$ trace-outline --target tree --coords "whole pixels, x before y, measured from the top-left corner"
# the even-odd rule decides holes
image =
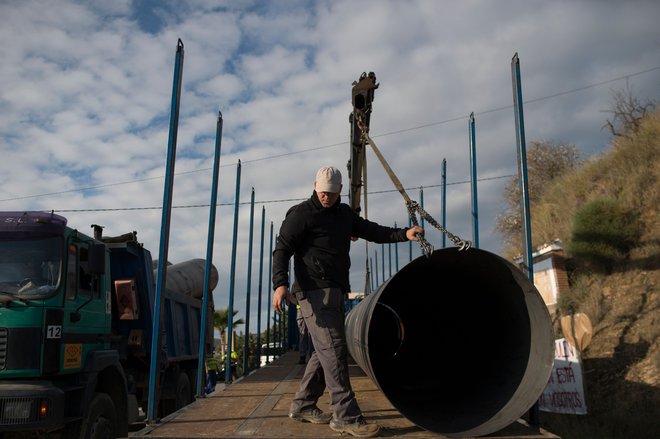
[[[221,346],[222,353],[224,354],[226,350],[227,330],[229,318],[229,308],[214,311],[214,327],[220,332]],[[232,332],[239,325],[243,324],[245,322],[241,319],[233,319],[232,324]],[[233,310],[233,318],[238,314],[238,310]]]
[[[633,91],[628,82],[626,80],[626,87],[622,90],[613,90],[611,93],[613,100],[613,109],[608,111],[613,115],[612,120],[607,120],[603,128],[607,127],[614,137],[623,137],[637,132],[643,119],[654,111],[656,107],[655,101],[651,100],[642,101],[634,95]]]
[[[530,209],[540,200],[543,192],[550,182],[576,167],[580,164],[579,154],[574,144],[558,144],[547,141],[531,141],[528,146],[526,152],[528,176],[528,186]],[[520,206],[520,198],[519,177],[517,174],[510,178],[504,189],[505,212],[498,217],[496,223],[496,229],[503,237],[508,249],[516,249],[520,252],[522,225]]]
[[[238,361],[237,359],[239,375],[243,375],[247,371],[243,370],[244,358],[245,353],[244,351],[245,337],[248,337],[248,350],[247,355],[248,361],[247,372],[256,369],[257,365],[256,353],[257,349],[257,338],[256,334],[244,334],[242,333],[236,336],[236,344],[242,348],[237,350]]]

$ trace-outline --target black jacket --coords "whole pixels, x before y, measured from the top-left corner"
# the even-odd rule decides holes
[[[345,292],[350,291],[349,279],[351,235],[378,243],[402,242],[407,241],[406,228],[394,228],[383,226],[365,219],[356,214],[349,206],[338,201],[331,208],[323,208],[315,192],[309,199],[289,209],[281,226],[273,256],[273,288],[283,285],[289,286],[288,265],[290,258],[294,255],[295,280],[302,291],[328,287],[339,287]]]

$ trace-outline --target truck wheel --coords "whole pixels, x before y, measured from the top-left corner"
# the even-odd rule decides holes
[[[188,376],[191,387],[191,402],[195,400],[195,397],[197,393],[197,370],[189,370],[188,372]],[[203,370],[202,382],[205,383],[206,381],[204,376],[204,372]]]
[[[171,399],[162,400],[162,418],[188,405],[191,401],[191,386],[190,381],[186,373],[182,371],[178,374],[176,389],[175,398]]]
[[[115,432],[115,426],[117,422],[116,410],[113,402],[109,395],[105,393],[95,393],[89,408],[88,414],[83,423],[82,427],[83,437],[91,439],[111,439],[116,437]]]
[[[175,410],[178,410],[182,408],[191,403],[191,385],[190,380],[186,372],[180,372],[177,382]]]

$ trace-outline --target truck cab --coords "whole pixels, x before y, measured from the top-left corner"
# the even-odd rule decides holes
[[[205,260],[196,259],[168,266],[165,287],[157,298],[153,259],[150,252],[138,242],[136,232],[114,237],[102,237],[102,227],[94,226],[94,236],[90,237],[67,226],[67,218],[48,212],[0,212],[0,433],[22,431],[46,432],[64,429],[63,438],[113,438],[127,435],[129,423],[137,420],[140,406],[146,411],[148,404],[155,301],[162,300],[158,357],[159,365],[155,393],[159,416],[164,417],[193,401],[197,375],[202,311],[202,296]],[[207,353],[213,349],[213,305],[211,299],[204,327]],[[210,291],[217,285],[217,269],[211,265]]]
[[[68,425],[75,426],[72,437],[82,433],[86,413],[95,410],[107,414],[107,419],[96,419],[115,433],[125,432],[126,418],[126,383],[117,352],[111,348],[111,293],[109,277],[109,261],[105,245],[67,226],[66,218],[51,213],[37,212],[0,212],[0,431],[33,430],[49,431]],[[109,426],[110,422],[118,423],[119,431]],[[109,399],[114,407],[107,408]]]

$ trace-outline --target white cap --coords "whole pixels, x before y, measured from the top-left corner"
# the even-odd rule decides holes
[[[341,189],[342,179],[340,171],[334,167],[322,167],[317,172],[315,180],[315,188],[316,192],[320,192],[339,193]]]

